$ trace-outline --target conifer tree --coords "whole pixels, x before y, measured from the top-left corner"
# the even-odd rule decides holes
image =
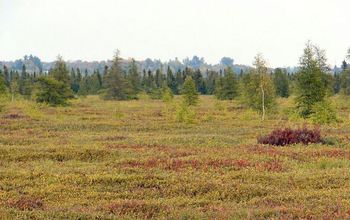
[[[12,72],[11,77],[10,88],[11,96],[11,100],[14,101],[17,93],[19,93],[19,88],[18,84],[19,80],[19,76],[18,72]]]
[[[100,89],[101,89],[102,83],[102,78],[100,72],[99,74],[99,70],[95,70],[93,74],[93,75],[90,76],[92,77],[88,77],[87,82],[89,85],[89,93],[92,94],[97,94]]]
[[[347,95],[347,96],[350,95],[350,69],[345,69],[347,70],[343,70],[340,75],[341,89],[342,94]]]
[[[9,71],[7,67],[7,66],[4,65],[3,68],[4,72],[4,76],[5,84],[7,87],[10,87],[10,83],[11,81]]]
[[[66,64],[63,60],[59,55],[58,58],[53,68],[50,72],[48,76],[42,76],[38,78],[39,91],[36,98],[36,102],[42,102],[47,103],[53,106],[62,105],[66,105],[68,100],[74,97],[71,88],[69,72],[67,68]]]
[[[42,76],[38,78],[38,83],[40,88],[38,91],[37,98],[36,96],[36,101],[40,103],[46,103],[52,106],[65,105],[67,105],[67,101],[71,96],[71,90],[69,86],[63,82],[59,81],[54,78],[50,76]]]
[[[174,94],[178,94],[178,88],[176,79],[172,71],[168,65],[167,72],[166,84],[171,90],[173,95]]]
[[[277,96],[286,98],[289,97],[289,83],[288,76],[285,70],[283,70],[279,68],[277,68],[274,73],[273,76],[273,80],[276,91],[276,94]]]
[[[211,95],[215,93],[216,85],[218,83],[219,77],[217,72],[210,70],[212,71],[207,71],[207,80],[206,78],[207,92],[210,96]]]
[[[89,77],[87,73],[85,73],[84,78],[83,76],[79,84],[79,89],[78,94],[79,96],[83,96],[83,97],[88,95],[90,91],[90,88]]]
[[[30,98],[32,91],[32,82],[29,75],[26,70],[26,66],[23,63],[22,67],[22,70],[19,82],[19,93],[25,97],[26,98]]]
[[[5,94],[7,89],[4,75],[1,70],[0,68],[0,96],[4,94]]]
[[[132,61],[129,67],[129,69],[128,78],[131,84],[133,92],[135,96],[138,94],[141,89],[141,85],[140,74],[139,76],[137,65],[135,60],[133,58]]]
[[[232,100],[238,96],[238,82],[236,74],[233,71],[231,67],[228,67],[226,71],[226,75],[225,76],[218,79],[216,83],[215,91],[215,95],[218,99],[225,100]]]
[[[162,72],[161,69],[157,69],[156,72],[155,78],[155,82],[156,88],[161,88],[163,83],[163,79],[164,77]]]
[[[69,71],[67,68],[66,64],[61,56],[58,56],[54,66],[52,70],[50,71],[50,75],[55,79],[60,82],[61,82],[67,86],[70,87],[70,80]]]
[[[118,51],[115,55],[112,66],[109,70],[105,77],[104,84],[104,93],[103,97],[108,100],[123,100],[132,99],[137,98],[132,95],[132,89],[130,83],[124,78],[122,68],[121,70],[120,63],[119,53]]]
[[[176,82],[178,89],[178,91],[180,91],[182,87],[184,80],[183,75],[181,70],[179,69],[176,73]]]
[[[74,68],[72,68],[71,71],[71,88],[74,93],[78,93],[79,89],[79,85],[80,81],[78,81],[78,78],[76,72]]]
[[[185,104],[188,106],[193,106],[198,104],[199,98],[196,87],[195,83],[191,76],[188,76],[185,81],[181,92],[183,96],[184,100],[184,104]]]

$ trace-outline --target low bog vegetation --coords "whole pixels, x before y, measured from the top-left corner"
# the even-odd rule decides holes
[[[340,120],[336,123],[322,126],[318,130],[301,127],[304,123],[312,123],[312,119],[291,120],[284,111],[292,106],[291,99],[278,99],[278,109],[273,117],[267,117],[263,122],[257,113],[243,106],[236,100],[222,101],[210,96],[200,96],[197,105],[185,106],[197,114],[183,114],[184,122],[180,122],[176,115],[178,106],[184,103],[182,97],[174,96],[170,103],[151,99],[142,99],[130,101],[105,101],[96,96],[88,96],[73,100],[70,106],[54,107],[29,101],[17,100],[7,103],[0,115],[0,219],[7,219],[250,219],[349,219],[350,200],[347,196],[350,192],[350,175],[349,114],[348,101],[339,97],[334,100]],[[272,134],[260,139],[269,145],[258,144],[256,137],[260,134],[269,134],[272,130]],[[282,124],[295,129],[281,129],[273,131]],[[276,147],[277,143],[287,147]],[[331,138],[335,140],[330,146]],[[288,144],[299,143],[293,146]]]

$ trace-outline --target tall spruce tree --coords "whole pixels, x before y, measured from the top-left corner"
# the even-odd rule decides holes
[[[120,64],[119,52],[117,52],[114,57],[114,59],[111,68],[110,68],[105,76],[105,79],[103,83],[104,91],[103,98],[109,100],[124,100],[136,98],[132,95],[132,89],[130,84],[124,77],[123,71],[122,70]]]
[[[74,93],[78,93],[79,89],[79,83],[78,78],[76,72],[74,68],[72,68],[71,71],[71,88]]]
[[[289,81],[288,76],[286,70],[282,70],[281,68],[276,68],[273,74],[273,80],[277,96],[285,98],[289,97]]]
[[[178,94],[178,88],[176,79],[170,67],[168,65],[167,72],[166,82],[168,88],[169,87],[171,90],[173,94]]]
[[[155,78],[155,84],[157,88],[161,88],[163,83],[164,77],[161,69],[157,69],[156,71]]]
[[[207,92],[206,85],[201,72],[200,69],[198,69],[194,72],[193,77],[193,79],[195,82],[197,90],[200,94],[206,94]]]
[[[129,67],[128,77],[130,84],[131,84],[134,95],[137,96],[137,95],[141,90],[141,81],[137,66],[136,62],[133,58],[132,60]]]

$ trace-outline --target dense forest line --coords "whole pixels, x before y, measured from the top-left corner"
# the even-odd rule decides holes
[[[316,108],[322,109],[326,108],[331,112],[330,105],[326,101],[329,96],[340,93],[346,95],[350,95],[350,70],[346,61],[343,62],[340,73],[332,72],[328,65],[324,50],[308,42],[300,59],[298,73],[292,74],[285,69],[278,68],[273,70],[268,68],[264,59],[260,53],[256,56],[253,63],[255,67],[236,73],[229,64],[224,70],[217,71],[211,70],[204,71],[188,67],[174,71],[168,66],[165,72],[160,68],[154,71],[144,69],[140,70],[135,60],[132,60],[126,68],[121,65],[121,58],[116,54],[110,67],[106,65],[101,73],[98,69],[91,74],[78,68],[68,69],[65,61],[59,56],[54,66],[49,72],[29,73],[26,69],[26,65],[22,65],[22,71],[9,70],[5,65],[0,72],[0,91],[13,100],[19,95],[27,99],[34,99],[38,102],[44,102],[53,105],[65,105],[70,98],[89,95],[99,95],[105,99],[125,100],[138,98],[140,93],[146,93],[153,99],[162,99],[165,94],[169,95],[190,94],[214,95],[221,100],[231,100],[239,98],[245,105],[261,112],[264,118],[265,113],[274,109],[276,97],[288,97],[292,95],[296,96],[297,109],[300,115],[307,117],[317,112]]]

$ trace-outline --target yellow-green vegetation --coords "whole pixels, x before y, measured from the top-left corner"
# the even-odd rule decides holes
[[[176,117],[177,106],[183,101],[179,96],[168,102],[143,98],[131,101],[105,101],[96,96],[87,96],[86,98],[73,100],[69,106],[55,108],[21,100],[1,104],[0,123],[0,219],[19,219],[150,219],[227,219],[268,218],[339,219],[350,218],[350,137],[350,100],[339,96],[332,97],[338,121],[321,127],[322,134],[327,137],[327,144],[320,145],[276,147],[257,145],[257,137],[279,127],[298,127],[310,122],[297,118],[294,109],[293,97],[286,99],[278,99],[275,112],[267,115],[264,122],[256,112],[244,108],[238,101],[219,101],[210,96],[201,96],[197,106],[192,107],[195,113],[189,121],[179,122]]]

